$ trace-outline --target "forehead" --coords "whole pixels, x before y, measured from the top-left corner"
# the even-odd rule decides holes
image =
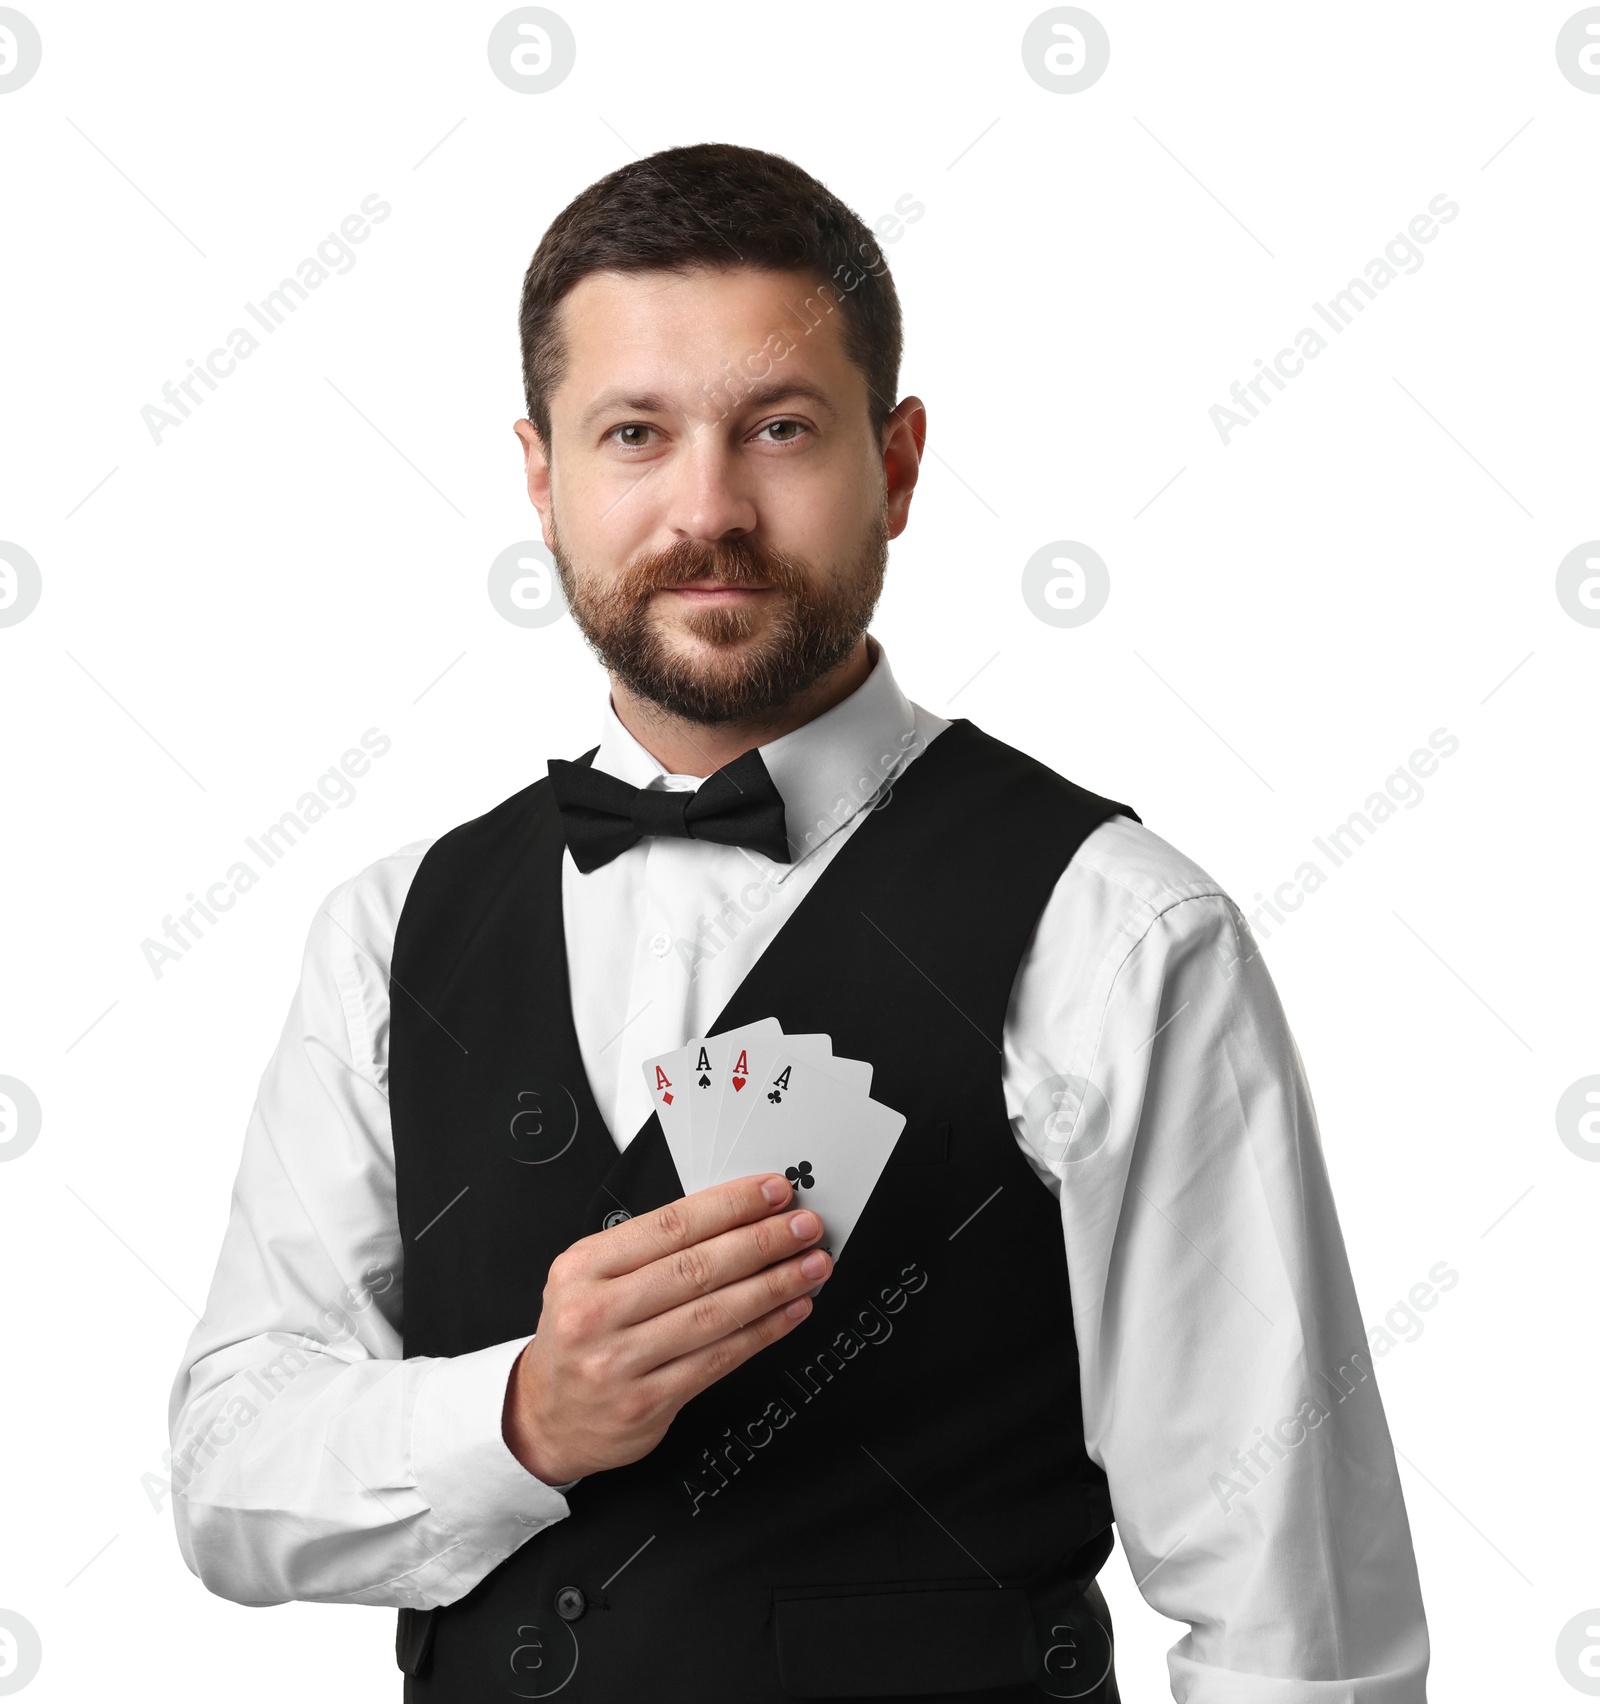
[[[594,273],[581,280],[562,301],[562,336],[567,362],[557,397],[568,406],[582,407],[589,398],[613,385],[643,386],[688,398],[700,396],[705,385],[726,380],[729,365],[752,377],[772,360],[774,374],[799,376],[845,394],[853,380],[865,387],[843,347],[843,309],[838,293],[815,274],[742,268],[688,272]]]

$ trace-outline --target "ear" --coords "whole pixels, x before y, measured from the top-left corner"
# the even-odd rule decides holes
[[[926,409],[919,398],[911,396],[898,403],[885,424],[883,435],[883,453],[889,537],[898,537],[908,523],[910,502],[918,479],[927,426]]]
[[[523,448],[527,491],[530,501],[539,513],[543,541],[547,549],[553,549],[550,461],[543,442],[535,426],[525,417],[514,422],[513,430]]]

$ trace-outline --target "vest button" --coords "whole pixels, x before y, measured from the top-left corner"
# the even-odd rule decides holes
[[[555,1607],[561,1618],[567,1621],[574,1621],[584,1614],[587,1606],[585,1596],[581,1589],[575,1586],[567,1586],[560,1589],[555,1596]]]
[[[631,1213],[623,1209],[614,1209],[605,1215],[602,1222],[602,1228],[607,1229],[612,1228],[631,1219]]]

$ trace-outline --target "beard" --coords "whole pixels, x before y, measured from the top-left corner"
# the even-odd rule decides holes
[[[749,536],[713,543],[684,539],[665,550],[638,558],[609,586],[594,587],[575,569],[552,526],[553,551],[570,612],[603,665],[635,694],[676,718],[702,725],[757,723],[843,663],[864,634],[883,588],[889,539],[886,515],[880,510],[851,563],[826,574]],[[695,659],[679,653],[662,617],[651,606],[656,591],[696,582],[772,587],[774,594],[747,605],[686,610],[679,617],[683,632],[712,653]]]

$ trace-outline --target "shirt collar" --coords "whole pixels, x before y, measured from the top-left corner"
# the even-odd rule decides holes
[[[777,872],[780,879],[877,799],[886,783],[898,774],[921,742],[914,707],[899,686],[882,645],[869,635],[868,644],[875,663],[866,680],[852,694],[806,724],[757,748],[784,803],[793,862]],[[629,733],[615,713],[608,692],[600,743],[592,766],[637,787],[696,790],[704,778],[670,773]]]

